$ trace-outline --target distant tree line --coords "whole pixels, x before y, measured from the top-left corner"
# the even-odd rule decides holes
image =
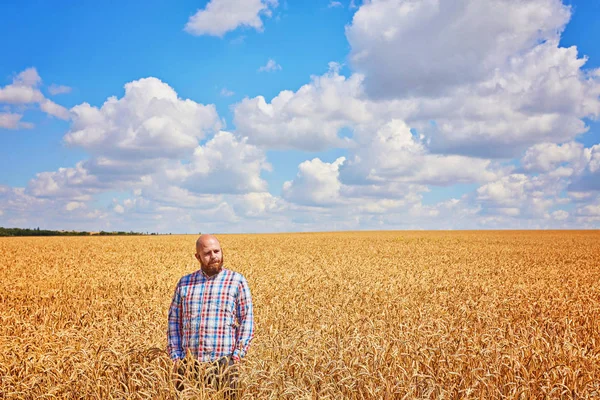
[[[78,231],[66,231],[44,230],[40,230],[39,226],[37,229],[8,228],[0,227],[0,237],[23,236],[79,236],[100,235],[104,236],[111,235],[144,235],[144,233],[129,231],[131,232],[119,231],[113,231],[109,232],[105,231],[96,232]],[[151,234],[155,236],[155,233]]]

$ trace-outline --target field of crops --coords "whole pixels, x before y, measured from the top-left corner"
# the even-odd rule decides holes
[[[256,335],[242,368],[242,399],[256,399],[547,398],[600,398],[600,232],[506,232],[379,232],[220,236],[226,266],[246,275],[254,298]],[[134,237],[0,238],[0,399],[27,398],[83,398],[90,399],[131,398],[177,398],[170,376],[171,364],[165,352],[167,310],[178,278],[200,267],[193,256],[196,236],[148,236]],[[211,398],[210,390],[188,388],[181,398]]]

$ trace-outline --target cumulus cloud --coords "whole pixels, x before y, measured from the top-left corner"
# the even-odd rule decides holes
[[[248,144],[246,139],[238,140],[229,132],[221,131],[204,145],[196,148],[190,163],[183,165],[178,169],[166,172],[174,179],[180,179],[182,187],[196,193],[237,193],[258,192],[267,191],[267,184],[260,176],[262,170],[270,171],[271,167],[267,161],[264,152],[255,146]]]
[[[83,148],[92,154],[119,159],[137,160],[181,157],[191,154],[207,133],[220,129],[220,121],[214,105],[203,105],[188,99],[180,99],[170,86],[155,78],[145,78],[125,84],[125,95],[121,98],[111,97],[99,108],[83,103],[72,108],[72,126],[64,138],[67,144]]]
[[[282,67],[272,59],[269,59],[265,65],[260,67],[259,66],[258,72],[274,72],[282,69]]]
[[[552,213],[551,215],[555,220],[562,221],[566,220],[569,217],[570,213],[564,210],[558,210],[553,212]]]
[[[583,119],[600,116],[600,80],[597,71],[584,71],[585,57],[580,58],[576,47],[564,48],[559,46],[560,34],[570,17],[570,9],[558,0],[534,0],[523,2],[504,0],[462,0],[451,2],[438,1],[376,0],[362,4],[345,32],[352,48],[350,57],[355,70],[363,75],[364,91],[372,101],[379,104],[378,115],[385,109],[395,118],[403,119],[427,138],[427,145],[434,152],[497,158],[509,158],[517,156],[529,146],[543,142],[567,143],[588,130]]]
[[[600,191],[600,144],[597,144],[588,149],[584,149],[584,156],[588,162],[585,170],[571,182],[568,188],[570,192],[575,192],[584,193],[588,191]]]
[[[81,208],[85,207],[85,205],[83,202],[71,201],[72,202],[68,202],[65,206],[65,210],[68,211],[72,211]]]
[[[22,114],[14,113],[4,113],[0,112],[0,128],[11,129],[28,128],[32,128],[34,124],[23,122],[21,122]]]
[[[219,194],[199,194],[190,191],[177,185],[154,178],[151,182],[139,189],[133,191],[136,196],[134,204],[123,204],[127,208],[132,208],[129,206],[134,205],[138,208],[146,206],[148,201],[152,202],[162,207],[166,207],[175,208],[181,210],[192,210],[212,208],[216,204],[223,202],[223,196]]]
[[[562,144],[545,143],[533,146],[527,150],[521,161],[520,172],[516,171],[479,187],[469,200],[481,206],[481,217],[487,217],[495,227],[510,226],[519,226],[518,221],[530,220],[533,225],[520,227],[540,228],[545,227],[591,227],[584,218],[588,206],[593,206],[597,198],[597,191],[600,187],[590,183],[597,181],[600,175],[595,177],[591,170],[593,157],[598,145],[587,148],[578,143],[570,142]],[[572,203],[576,205],[576,213],[561,208]],[[537,225],[532,221],[537,221]]]
[[[588,167],[590,172],[592,173],[596,173],[600,172],[600,144],[599,144],[592,146],[589,150],[589,163]]]
[[[499,172],[493,170],[493,166],[490,160],[462,156],[430,154],[422,141],[415,137],[409,126],[403,120],[392,120],[373,132],[360,133],[360,144],[353,150],[354,154],[343,167],[341,173],[341,178],[344,183],[365,184],[379,184],[393,182],[408,182],[424,184],[449,185],[461,183],[485,182],[498,178]]]
[[[48,200],[35,197],[27,194],[24,188],[14,188],[0,184],[0,208],[7,214],[17,215],[21,212],[25,211],[34,206],[42,206],[48,203]]]
[[[497,181],[490,183],[484,185],[477,190],[479,200],[488,201],[506,207],[517,206],[522,203],[525,198],[525,192],[526,186],[530,184],[529,178],[523,174],[512,174]]]
[[[317,158],[301,163],[298,168],[298,175],[291,181],[286,181],[283,186],[282,197],[287,200],[296,203],[319,206],[330,206],[340,202],[340,195],[341,183],[339,180],[339,168],[345,161],[345,157],[340,157],[332,163],[326,163]]]
[[[65,120],[69,119],[69,113],[67,109],[59,105],[44,97],[39,88],[42,80],[35,68],[27,68],[14,77],[12,83],[4,87],[0,88],[0,104],[4,103],[11,107],[38,104],[41,110],[49,115]],[[22,116],[16,117],[17,113],[0,113],[0,127],[4,127],[12,129],[25,128],[31,128],[33,125],[29,123],[21,123],[20,120]]]
[[[523,174],[515,173],[486,184],[476,190],[476,201],[481,204],[486,215],[502,215],[510,217],[520,217],[524,219],[538,219],[548,217],[552,207],[562,204],[559,200],[560,193],[565,189],[566,182],[559,177],[548,175],[530,176]]]
[[[86,167],[84,162],[79,162],[74,168],[59,168],[57,171],[37,173],[35,178],[30,180],[27,189],[28,194],[41,198],[61,198],[72,199],[89,198],[89,195],[99,192],[103,187],[96,176],[90,174]]]
[[[0,226],[41,227],[49,229],[70,229],[81,230],[84,225],[89,224],[99,227],[107,214],[99,210],[89,210],[83,202],[61,198],[41,198],[28,193],[25,188],[14,188],[0,185],[0,209],[4,210],[4,215],[0,214]]]
[[[326,75],[312,77],[311,83],[303,86],[296,92],[282,91],[268,103],[262,95],[252,98],[246,98],[234,106],[234,119],[237,135],[248,138],[249,142],[264,147],[282,149],[297,149],[311,151],[323,150],[332,147],[346,147],[349,143],[348,139],[340,137],[339,132],[342,128],[367,120],[370,116],[365,103],[359,99],[361,90],[361,77],[357,75],[347,78],[339,74],[333,67]]]
[[[133,208],[141,215],[151,213],[162,207],[162,210],[191,210],[212,209],[218,204],[223,204],[222,194],[244,195],[251,193],[265,193],[268,185],[261,177],[261,172],[271,168],[267,161],[263,151],[251,145],[247,144],[245,140],[239,141],[229,132],[219,132],[202,146],[197,146],[189,160],[185,162],[164,160],[142,160],[138,162],[127,160],[112,159],[101,156],[77,163],[74,168],[61,168],[56,171],[38,173],[29,183],[24,193],[39,199],[60,200],[79,203],[91,200],[97,194],[108,191],[129,192],[133,191],[138,197],[134,202],[115,204],[111,210],[118,214],[122,214]],[[66,203],[65,210],[72,211],[76,209],[73,204]],[[245,211],[248,215],[258,212],[249,209]],[[273,208],[265,206],[265,210]]]
[[[439,152],[451,152],[465,154],[476,154],[491,157],[513,157],[529,146],[542,142],[564,142],[572,140],[588,130],[582,118],[600,116],[600,81],[581,69],[584,59],[578,59],[576,48],[559,48],[557,42],[542,43],[525,56],[516,56],[505,70],[498,69],[489,80],[456,89],[452,96],[444,96],[429,100],[424,100],[422,109],[429,108],[429,120],[424,120],[418,115],[414,115],[415,123],[428,138],[432,149]]]
[[[543,143],[535,145],[528,149],[520,162],[525,171],[540,172],[548,172],[555,171],[562,166],[564,172],[567,172],[569,176],[574,173],[581,172],[587,165],[591,157],[591,149],[585,149],[582,144],[574,142],[569,142],[561,145],[553,143]]]
[[[61,119],[65,120],[69,119],[69,113],[67,109],[59,105],[48,99],[44,99],[40,104],[40,109],[46,113],[46,114],[54,116]]]
[[[373,99],[365,93],[364,76],[356,73],[347,78],[339,74],[339,66],[334,63],[326,74],[314,78],[295,92],[284,90],[269,103],[261,96],[244,100],[234,106],[234,119],[237,134],[248,137],[251,142],[265,147],[317,151],[335,147],[345,147],[353,141],[342,130],[356,134],[359,127],[362,132],[375,132],[377,127],[394,119],[403,120],[425,138],[424,144],[434,153],[463,155],[487,158],[515,158],[532,145],[545,142],[562,143],[571,141],[588,130],[583,118],[600,116],[600,80],[593,73],[582,70],[585,59],[578,58],[576,48],[559,48],[558,43],[550,41],[539,45],[525,55],[516,55],[504,69],[497,69],[485,80],[456,87],[451,94],[442,94],[435,96],[408,96],[401,94],[392,99]]]
[[[277,7],[279,1],[275,0],[210,0],[204,9],[198,10],[194,15],[190,17],[185,27],[185,31],[196,36],[203,35],[209,35],[221,37],[226,33],[234,30],[241,26],[246,27],[253,28],[259,31],[263,31],[263,22],[262,17],[270,17],[273,9]]]
[[[588,205],[578,208],[577,213],[577,214],[581,216],[594,217],[600,217],[600,203],[595,203],[597,204],[592,204]]]
[[[481,80],[497,68],[503,66],[511,56],[528,50],[542,41],[555,40],[570,18],[570,10],[558,0],[533,0],[525,2],[516,2],[508,0],[460,0],[451,2],[436,0],[415,1],[397,0],[374,0],[363,4],[355,14],[352,23],[346,28],[346,35],[352,48],[350,58],[357,70],[365,73],[368,92],[376,96],[394,97],[400,94],[438,94],[454,86]]]
[[[29,68],[18,75],[13,79],[13,83],[2,88],[0,88],[0,103],[15,104],[21,104],[38,103],[44,100],[44,96],[37,88],[37,86],[41,80],[35,68]]]
[[[168,223],[160,223],[165,228],[176,222],[186,223],[186,213],[216,221],[221,212],[227,221],[236,221],[235,208],[248,218],[274,210],[273,202],[264,196],[268,188],[260,173],[271,169],[263,150],[225,131],[218,131],[220,120],[213,105],[205,106],[192,101],[180,99],[172,88],[155,78],[149,78],[127,83],[123,98],[111,97],[99,108],[84,104],[73,107],[71,127],[64,139],[68,144],[85,148],[93,157],[78,163],[73,167],[38,173],[22,191],[23,195],[53,203],[59,202],[61,210],[70,213],[59,217],[79,219],[98,211],[106,223],[122,223],[126,214],[128,221],[146,225],[165,217],[174,219]],[[134,194],[134,198],[115,203],[99,211],[87,208],[86,204],[97,195],[108,191]],[[243,207],[241,199],[248,194],[253,206]],[[259,205],[259,198],[263,199],[263,206]],[[204,144],[200,144],[201,139],[208,139]],[[223,199],[224,194],[230,197],[227,201]]]
[[[274,213],[283,211],[284,207],[280,198],[274,196],[268,192],[251,192],[238,197],[234,203],[234,207],[239,214],[252,218],[260,218],[272,216]]]

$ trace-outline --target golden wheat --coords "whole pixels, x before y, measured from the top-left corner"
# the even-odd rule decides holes
[[[244,274],[250,283],[255,305],[256,335],[242,369],[242,398],[274,399],[551,398],[600,398],[600,232],[566,232],[379,232],[220,236],[227,266]],[[177,397],[170,375],[171,364],[165,352],[167,310],[178,277],[199,268],[193,257],[195,236],[153,236],[137,237],[2,238],[0,246],[0,398],[156,399]],[[188,387],[181,397],[214,398],[208,389]]]

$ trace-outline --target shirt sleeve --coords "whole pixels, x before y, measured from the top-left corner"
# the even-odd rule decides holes
[[[233,358],[241,358],[245,356],[247,352],[254,334],[254,324],[252,298],[248,284],[244,277],[239,285],[239,294],[236,306],[237,315],[238,317],[239,327],[235,349],[233,353]]]
[[[168,352],[172,360],[184,358],[185,354],[182,348],[182,344],[181,317],[182,317],[180,288],[181,281],[179,281],[176,288],[169,310],[168,315],[167,347]]]

